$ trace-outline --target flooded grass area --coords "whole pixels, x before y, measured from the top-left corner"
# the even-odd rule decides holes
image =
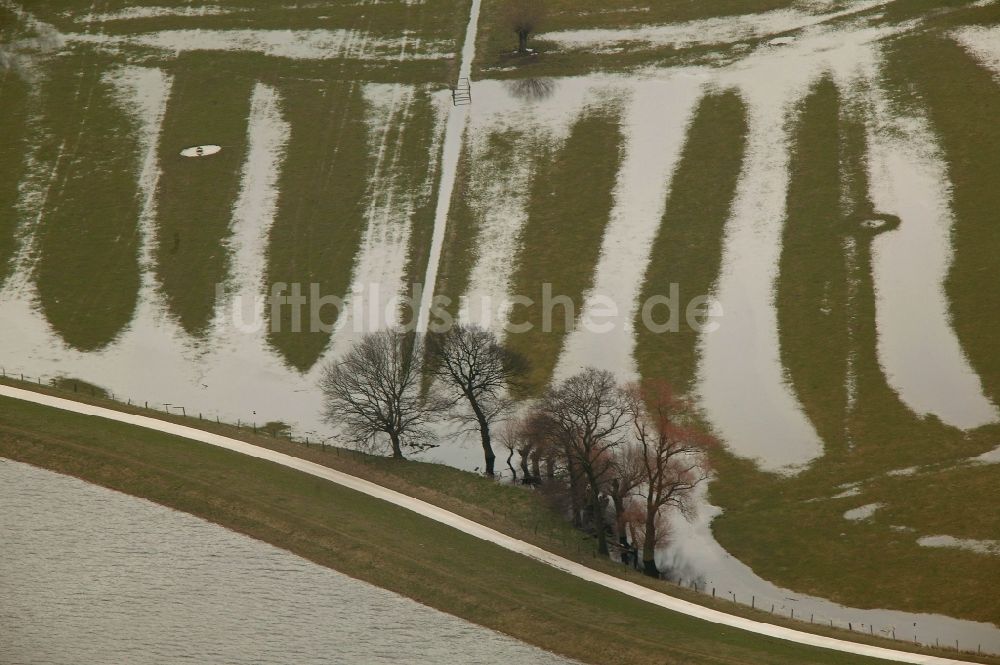
[[[745,105],[737,93],[728,91],[708,95],[702,99],[687,130],[685,147],[681,159],[674,172],[663,218],[651,250],[640,301],[644,302],[654,296],[668,293],[671,284],[677,284],[681,302],[713,291],[722,262],[722,239],[725,223],[730,216],[737,182],[742,167],[747,131]],[[696,372],[698,332],[691,327],[685,317],[680,317],[678,332],[666,335],[653,333],[641,322],[641,312],[637,318],[635,359],[643,378],[669,379],[678,390],[685,392],[692,390]]]
[[[373,111],[365,106],[362,85],[347,81],[328,84],[306,81],[280,84],[283,116],[292,128],[286,156],[280,167],[278,208],[270,234],[266,283],[282,282],[303,285],[318,284],[322,294],[343,297],[347,292],[364,224],[364,200],[370,168],[368,128],[364,118]],[[314,364],[329,341],[329,333],[309,330],[308,311],[302,311],[299,320],[292,321],[292,308],[283,308],[280,320],[270,322],[281,332],[271,333],[271,342],[294,367],[306,370]]]
[[[612,192],[621,157],[621,135],[618,128],[618,108],[596,106],[586,109],[572,127],[563,146],[547,149],[541,154],[527,205],[527,220],[521,233],[520,246],[514,259],[517,266],[511,280],[512,292],[533,299],[534,304],[513,309],[510,320],[513,324],[530,323],[533,329],[509,337],[509,345],[532,362],[527,382],[537,390],[548,384],[566,336],[577,322],[575,306],[568,316],[566,306],[555,307],[547,326],[543,305],[545,284],[550,286],[549,298],[563,295],[578,304],[587,290],[592,286],[601,243],[612,205]]]
[[[435,293],[451,298],[451,313],[493,327],[530,321],[535,330],[506,337],[534,366],[525,398],[588,364],[610,368],[621,378],[662,377],[700,403],[705,424],[723,440],[708,500],[724,511],[712,524],[719,544],[767,582],[855,607],[884,607],[998,623],[1000,609],[981,581],[1000,578],[994,549],[969,545],[998,541],[995,505],[1000,464],[987,463],[1000,438],[1000,296],[997,291],[1000,148],[1000,2],[718,0],[698,3],[555,2],[538,35],[539,55],[510,58],[516,39],[503,24],[499,0],[484,0],[471,106],[453,107],[450,91],[469,2],[454,0],[279,7],[261,0],[210,3],[31,3],[31,20],[0,0],[0,15],[11,18],[13,66],[0,66],[0,310],[0,365],[28,373],[78,376],[115,392],[259,422],[280,420],[314,436],[323,430],[316,373],[356,341],[353,331],[300,332],[287,306],[277,320],[283,332],[239,333],[222,314],[233,296],[264,297],[274,282],[318,284],[322,294],[377,307],[436,274]],[[657,335],[643,327],[637,304],[669,291],[679,285],[681,332]],[[609,335],[583,334],[577,325],[597,295],[610,295],[626,325]],[[683,304],[700,294],[716,297],[725,308],[718,332],[698,335],[683,318]],[[551,332],[541,332],[544,283],[577,308],[568,324],[556,305]],[[472,453],[448,439],[440,457],[472,469]],[[537,304],[483,313],[511,295],[530,296]],[[204,158],[181,157],[182,148],[218,144],[222,151]],[[323,323],[352,323],[353,314],[327,311]],[[864,519],[846,520],[845,513],[878,504]]]
[[[849,296],[848,253],[849,233],[841,206],[842,186],[840,155],[843,135],[840,122],[841,106],[836,84],[828,77],[820,81],[802,104],[797,128],[794,133],[787,201],[787,219],[783,230],[781,262],[776,297],[783,364],[805,410],[823,440],[828,451],[844,449],[849,395],[849,338],[847,300]],[[824,339],[821,352],[816,343]]]
[[[877,238],[882,252],[897,251],[893,234],[920,220],[907,213],[896,219],[873,205],[864,123],[890,133],[865,114],[864,87],[859,97],[827,80],[818,84],[800,107],[794,144],[777,298],[783,361],[799,401],[824,440],[825,455],[794,477],[769,476],[752,470],[741,461],[719,459],[719,478],[712,486],[712,499],[726,510],[713,524],[719,542],[764,578],[855,606],[873,596],[898,598],[900,608],[920,608],[996,622],[1000,609],[990,595],[978,591],[979,583],[1000,573],[998,557],[958,550],[936,550],[932,557],[917,541],[921,535],[945,533],[971,538],[992,538],[997,532],[993,512],[982,514],[1000,471],[995,465],[967,465],[963,460],[988,450],[999,431],[995,423],[965,430],[945,424],[937,416],[916,414],[889,384],[878,352],[877,283],[873,269],[873,231],[858,222],[870,218],[890,221]],[[955,222],[976,229],[985,201],[958,207],[959,187],[953,189]],[[882,505],[868,520],[847,523],[841,514],[868,504]],[[908,75],[927,76],[936,70],[915,66],[912,52],[905,59]],[[996,308],[978,300],[977,323],[988,322]],[[957,331],[959,311],[949,277],[948,296]],[[926,472],[899,474],[893,471],[912,464],[926,465]],[[969,260],[956,241],[954,267]],[[959,68],[952,68],[937,83],[954,80]],[[840,491],[854,482],[861,490],[852,494]],[[976,344],[962,344],[971,361]],[[981,280],[987,267],[981,262],[974,273]],[[973,120],[960,113],[947,113],[949,119]],[[982,378],[995,376],[988,367],[978,373]],[[987,154],[969,147],[963,155]],[[923,335],[918,327],[907,332],[910,337]],[[977,133],[965,124],[960,135]],[[795,529],[774,527],[777,523],[797,525]],[[899,69],[890,69],[889,76],[902,76]],[[983,85],[987,100],[994,91]],[[894,98],[905,106],[914,100]]]

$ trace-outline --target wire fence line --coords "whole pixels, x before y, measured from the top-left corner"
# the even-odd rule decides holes
[[[323,449],[334,449],[339,447],[330,442],[333,436],[324,436],[313,431],[297,433],[292,425],[282,422],[259,423],[252,418],[246,420],[238,419],[234,422],[221,417],[216,411],[190,405],[138,399],[118,394],[80,379],[76,379],[60,376],[33,375],[18,371],[11,371],[4,367],[0,367],[0,378],[10,381],[37,386],[80,396],[109,400],[128,407],[148,410],[173,416],[178,416],[234,428],[239,431],[248,431],[260,435],[265,435],[310,447],[319,447]]]
[[[315,432],[297,435],[287,423],[266,423],[260,426],[254,420],[230,422],[216,414],[205,415],[206,411],[177,404],[134,399],[111,392],[82,380],[58,376],[48,377],[15,372],[0,366],[0,378],[10,382],[42,387],[62,392],[112,401],[124,406],[210,423],[318,449],[368,465],[377,464],[376,456],[329,442],[334,436],[323,437]],[[703,578],[687,579],[676,577],[667,572],[659,574],[661,582],[676,588],[694,592],[717,601],[722,600],[784,619],[925,647],[932,647],[972,655],[997,655],[997,651],[983,650],[982,645],[963,644],[958,640],[944,640],[924,634],[914,625],[903,626],[885,625],[877,627],[871,623],[796,610],[793,606],[715,586]],[[579,530],[570,531],[551,524],[544,528],[540,519],[526,519],[507,510],[491,510],[493,517],[501,516],[507,521],[536,536],[541,534],[562,544],[568,553],[581,560],[598,558],[595,535]],[[610,542],[624,578],[645,576],[632,547],[627,548]],[[497,482],[513,483],[498,473]],[[623,557],[622,553],[630,550],[631,556]]]

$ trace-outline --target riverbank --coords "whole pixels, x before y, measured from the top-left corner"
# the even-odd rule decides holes
[[[565,574],[381,502],[288,469],[186,440],[130,426],[3,399],[0,403],[0,454],[72,475],[192,513],[289,550],[310,559],[564,655],[595,662],[658,662],[683,656],[685,662],[856,662],[859,658],[801,647],[684,617],[569,577]],[[560,526],[530,493],[445,467],[415,463],[400,463],[313,448],[304,450],[327,466],[383,478],[383,483],[461,514],[479,512],[476,520],[576,560],[591,555],[586,545],[574,556],[579,535]],[[257,436],[266,447],[285,446],[304,452],[298,445]],[[594,559],[592,567],[622,574],[622,568]],[[666,585],[631,574],[630,580],[668,590]],[[718,602],[727,612],[740,613],[734,605]],[[519,524],[519,520],[534,514],[535,524]],[[899,648],[899,643],[875,640],[886,647]],[[571,634],[574,644],[560,644]]]

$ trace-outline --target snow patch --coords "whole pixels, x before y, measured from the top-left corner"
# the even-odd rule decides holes
[[[191,51],[248,51],[276,57],[305,60],[324,60],[341,58],[362,59],[407,59],[412,60],[441,59],[449,56],[448,43],[441,41],[423,44],[423,50],[418,50],[421,42],[406,34],[395,38],[374,38],[366,31],[342,29],[336,30],[268,30],[246,29],[218,30],[180,29],[130,35],[117,35],[69,33],[64,36],[67,41],[106,45],[146,47],[176,53]]]
[[[972,55],[993,71],[995,77],[1000,79],[1000,26],[971,26],[951,32],[951,36]]]
[[[963,429],[971,429],[998,420],[1000,413],[983,392],[980,379],[966,357],[951,323],[949,304],[944,286],[953,258],[951,233],[954,222],[947,170],[940,148],[926,117],[902,114],[880,93],[872,92],[873,117],[868,126],[870,196],[878,211],[899,216],[902,224],[896,229],[873,239],[872,266],[876,297],[877,352],[888,382],[908,407],[918,414],[935,414],[946,424]]]
[[[836,12],[815,14],[793,9],[781,9],[755,14],[712,18],[660,25],[652,25],[621,29],[588,29],[551,32],[538,35],[537,39],[555,43],[566,49],[608,49],[618,45],[639,43],[651,47],[672,47],[677,49],[706,44],[723,44],[756,39],[787,32],[800,30],[887,4],[890,0],[866,0],[850,4],[847,8]],[[790,43],[781,38],[770,43],[781,44]]]
[[[850,521],[865,521],[870,519],[878,509],[884,507],[884,504],[880,503],[871,503],[844,512],[843,518]]]
[[[222,15],[226,15],[249,11],[245,8],[222,7],[217,5],[204,5],[202,6],[147,6],[131,7],[117,11],[101,13],[87,13],[74,18],[75,22],[84,24],[99,23],[114,21],[167,17],[198,17]]]
[[[272,86],[258,82],[253,90],[247,129],[248,148],[241,176],[241,187],[233,209],[230,246],[232,253],[232,264],[228,287],[231,293],[217,302],[216,333],[223,335],[227,332],[261,332],[255,336],[262,343],[264,329],[263,282],[266,271],[266,251],[269,232],[277,211],[279,176],[290,132],[290,125],[282,117],[279,93]],[[229,321],[225,315],[233,314],[232,303],[234,297],[241,306],[240,321]]]
[[[918,538],[917,542],[920,546],[942,548],[952,548],[961,549],[987,555],[1000,556],[1000,540],[983,540],[958,538],[947,535],[936,535],[932,536],[925,536]]]
[[[593,288],[586,294],[580,315],[583,325],[569,335],[554,374],[554,380],[561,380],[579,371],[583,365],[611,371],[625,382],[637,378],[638,370],[633,359],[635,315],[651,248],[661,223],[673,173],[680,158],[690,118],[703,89],[699,81],[689,77],[675,76],[665,79],[639,81],[634,86],[620,127],[624,137],[624,153],[613,194],[613,205],[595,272]]]

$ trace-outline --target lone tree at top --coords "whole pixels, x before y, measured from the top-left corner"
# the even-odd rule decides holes
[[[543,0],[507,0],[504,10],[506,23],[518,36],[518,53],[522,55],[528,53],[528,40],[530,35],[537,30],[545,14],[545,4]]]
[[[485,460],[486,475],[494,476],[495,456],[492,446],[491,425],[507,413],[512,403],[506,391],[525,372],[526,364],[523,358],[502,346],[494,333],[478,327],[458,324],[443,332],[428,335],[427,340],[431,372],[447,386],[455,404],[464,400],[469,410],[459,410],[455,417],[462,422],[470,422],[479,432]]]
[[[325,398],[324,416],[327,422],[341,427],[347,437],[362,447],[380,447],[387,438],[394,458],[403,459],[403,447],[418,451],[433,447],[427,426],[436,413],[442,410],[444,404],[432,394],[421,394],[422,365],[419,353],[413,353],[413,337],[398,331],[382,331],[367,335],[341,359],[326,366],[323,371],[320,386]]]

